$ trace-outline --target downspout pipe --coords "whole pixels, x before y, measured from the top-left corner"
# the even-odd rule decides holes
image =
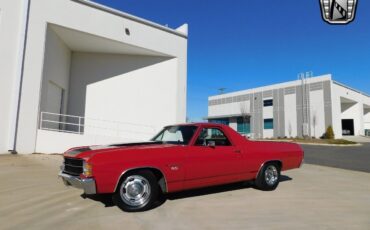
[[[24,5],[22,24],[19,45],[18,61],[17,70],[14,89],[13,106],[11,116],[13,120],[12,121],[10,129],[10,141],[9,145],[10,149],[9,152],[13,154],[17,154],[17,136],[18,132],[19,116],[21,100],[22,89],[24,73],[24,69],[25,59],[27,40],[29,21],[30,8],[31,0],[23,0],[23,7]]]

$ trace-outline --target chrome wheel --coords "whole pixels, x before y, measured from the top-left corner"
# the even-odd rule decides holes
[[[266,168],[265,173],[265,182],[270,186],[271,186],[275,185],[279,178],[278,178],[279,176],[277,168],[273,165],[270,165]]]
[[[144,206],[145,205],[149,202],[151,193],[151,189],[149,181],[145,178],[139,175],[132,175],[127,177],[120,187],[120,195],[123,202],[128,205],[134,207]]]

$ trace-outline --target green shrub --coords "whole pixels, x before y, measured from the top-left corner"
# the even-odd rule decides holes
[[[328,127],[324,136],[326,140],[327,139],[334,139],[335,137],[334,132],[332,126],[328,126]]]

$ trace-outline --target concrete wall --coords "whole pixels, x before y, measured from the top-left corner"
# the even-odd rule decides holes
[[[285,102],[284,106],[285,126],[285,133],[287,137],[296,137],[297,135],[297,119],[296,100],[296,96],[293,92],[293,94],[288,94],[284,96],[284,100]]]
[[[251,109],[251,103],[249,99],[245,101],[236,102],[225,104],[220,105],[216,106],[209,106],[208,108],[208,112],[209,116],[222,116],[234,114],[241,114],[242,112],[243,107],[246,109],[244,110],[248,112],[246,113],[250,113]]]
[[[364,121],[368,118],[364,116],[364,107],[370,106],[370,97],[367,96],[361,93],[337,83],[332,83],[332,97],[333,127],[336,138],[342,138],[342,130],[341,119],[354,119],[354,129],[355,135],[364,135],[365,123]]]
[[[229,121],[229,126],[235,130],[237,131],[237,118],[233,117],[235,118],[230,118]]]
[[[234,116],[238,114],[237,105],[236,101],[245,101],[251,98],[251,124],[252,132],[256,138],[263,136],[264,137],[301,136],[305,133],[305,135],[320,137],[325,133],[328,126],[332,125],[336,138],[342,138],[342,119],[353,119],[354,123],[355,135],[364,135],[364,130],[370,126],[370,117],[369,113],[370,103],[370,98],[369,96],[336,82],[331,79],[331,75],[326,75],[307,79],[304,91],[300,80],[273,85],[215,96],[209,97],[208,117],[221,116],[227,117],[229,115]],[[263,119],[274,117],[274,129],[272,134],[270,130],[263,130]],[[273,112],[270,107],[262,107],[262,98],[267,99],[273,97],[274,103]],[[304,125],[305,122],[308,126]]]
[[[133,124],[131,128],[127,125],[127,132],[121,135],[128,136],[132,136],[128,130],[144,134],[139,136],[141,140],[148,140],[152,137],[162,128],[167,125],[177,123],[176,116],[176,96],[177,92],[175,87],[176,79],[172,76],[176,75],[178,63],[177,59],[166,60],[161,62],[154,58],[158,63],[148,66],[101,81],[88,84],[86,92],[86,107],[85,116],[89,118],[94,118],[103,120],[118,121],[123,124],[121,130],[125,130],[123,123]],[[86,126],[85,133],[90,134],[95,131],[88,126],[94,126],[94,121],[88,119],[85,123]],[[92,71],[99,68],[98,64]],[[151,129],[146,128],[151,127]]]
[[[103,83],[121,77],[121,79],[126,78],[131,80],[130,85],[127,85],[127,82],[115,82],[118,87],[122,87],[121,90],[117,89],[111,93],[116,93],[118,96],[110,100],[106,99],[106,101],[118,102],[117,99],[124,100],[124,98],[130,98],[130,105],[135,102],[133,95],[128,94],[124,89],[128,87],[138,90],[148,90],[147,80],[153,80],[154,79],[162,83],[166,87],[175,85],[174,78],[168,79],[168,76],[176,76],[177,73],[170,70],[162,69],[161,73],[155,72],[150,72],[151,66],[169,59],[164,57],[146,56],[131,55],[109,54],[91,53],[73,52],[72,57],[71,70],[70,91],[68,105],[68,114],[92,118],[97,118],[99,114],[90,113],[86,115],[85,110],[87,87],[91,85],[98,85],[100,81]],[[134,74],[142,68],[150,71],[148,72],[142,72],[134,78]],[[105,93],[110,93],[103,90],[97,94],[105,99]],[[163,82],[161,79],[162,74],[163,74],[168,83]],[[119,93],[125,93],[124,97],[118,97]],[[166,91],[161,91],[161,98]],[[128,101],[121,101],[123,105]],[[148,87],[154,88],[152,84]],[[176,95],[171,95],[175,98],[176,98]],[[113,106],[117,106],[115,102]]]
[[[364,108],[364,127],[365,129],[369,129],[370,131],[370,108],[366,108],[365,110]]]
[[[313,137],[320,138],[326,132],[325,121],[324,99],[324,94],[323,90],[316,90],[310,92],[310,121],[311,129],[310,127],[311,135],[309,136],[315,136]]]
[[[22,91],[18,132],[18,141],[17,150],[22,153],[30,153],[36,150],[36,142],[40,104],[40,97],[41,85],[44,68],[43,69],[46,38],[46,33],[48,24],[60,25],[87,34],[92,34],[100,38],[107,39],[134,47],[140,47],[160,53],[164,56],[175,57],[178,59],[178,68],[173,76],[174,79],[172,87],[177,92],[173,102],[177,103],[170,108],[176,107],[173,119],[179,122],[184,122],[186,114],[186,75],[187,39],[182,36],[149,25],[128,19],[119,15],[110,13],[72,1],[62,0],[39,0],[32,2],[30,10],[29,29],[28,34],[24,69],[25,73]],[[130,28],[130,36],[125,36],[125,28]],[[13,40],[19,38],[16,36],[12,36]],[[163,111],[164,114],[169,111]]]
[[[259,92],[257,93],[252,94],[252,98],[251,113],[252,114],[251,119],[251,129],[252,137],[255,138],[263,138],[263,92]]]
[[[22,14],[25,10],[25,6],[24,1],[18,1],[0,0],[0,61],[1,65],[0,70],[0,78],[1,80],[0,89],[0,154],[5,153],[12,148],[12,140],[14,136],[14,128],[16,116],[15,113],[17,105],[18,92],[18,85],[17,83],[20,76],[20,66],[22,58],[21,48],[23,44],[23,40],[21,35],[23,31],[23,26],[25,18],[22,17]]]
[[[331,95],[331,75],[325,75],[307,79],[305,89],[309,103],[303,101],[302,80],[294,81],[231,93],[209,97],[208,117],[221,116],[227,117],[229,114],[234,116],[240,114],[239,105],[238,101],[247,101],[252,98],[250,107],[251,119],[251,125],[253,136],[257,138],[262,137],[266,138],[273,137],[282,137],[289,136],[294,137],[303,135],[303,122],[311,123],[310,127],[306,127],[306,135],[320,137],[325,131],[327,126],[332,124]],[[273,118],[274,122],[274,130],[265,130],[263,127],[263,119]],[[273,99],[273,107],[263,107],[263,100]],[[311,112],[303,120],[303,111],[307,111],[308,106]],[[314,116],[316,120],[315,128],[313,124]]]
[[[127,142],[134,141],[130,139],[125,139],[121,137],[115,137],[99,135],[83,135],[68,133],[58,132],[43,130],[38,130],[37,133],[38,138],[37,139],[35,152],[40,153],[61,153],[73,147],[79,146],[100,145],[101,143],[108,144]]]
[[[40,109],[42,112],[46,112],[61,113],[58,111],[54,111],[53,104],[60,102],[55,101],[55,98],[49,98],[54,95],[48,93],[49,88],[51,91],[52,83],[64,90],[64,95],[62,113],[67,113],[67,105],[69,90],[70,69],[71,57],[71,51],[52,29],[48,27],[46,34],[45,52],[43,68],[43,75],[41,96],[40,105]]]

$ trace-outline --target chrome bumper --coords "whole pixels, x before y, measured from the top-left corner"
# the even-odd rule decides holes
[[[85,194],[96,194],[96,187],[95,180],[92,178],[81,179],[81,178],[74,176],[69,175],[64,173],[62,171],[59,173],[59,177],[61,177],[63,181],[66,186],[72,186],[76,188],[83,189]]]

